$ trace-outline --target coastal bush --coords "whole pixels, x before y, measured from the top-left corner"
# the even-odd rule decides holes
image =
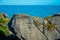
[[[8,19],[3,17],[1,13],[0,15],[0,30],[1,32],[2,30],[4,36],[5,34],[7,37],[8,33],[8,24],[7,26],[8,22]],[[0,32],[0,33],[1,35],[2,33]]]
[[[49,23],[49,21],[46,25],[46,29],[52,31],[56,28],[54,23]]]

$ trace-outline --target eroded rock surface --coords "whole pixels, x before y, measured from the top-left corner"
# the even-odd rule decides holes
[[[50,20],[51,23],[54,23],[56,28],[54,29],[56,30],[50,31],[49,31],[45,29],[45,34],[48,38],[50,40],[60,40],[60,14],[54,14]],[[49,20],[49,19],[48,18],[48,20]]]
[[[55,17],[57,16],[52,17],[52,18],[49,22],[56,24],[55,26],[57,27],[55,29],[51,31],[46,29],[46,25],[48,21],[49,20],[45,20],[38,18],[34,19],[28,15],[19,14],[15,14],[17,15],[14,15],[9,23],[9,28],[13,34],[13,35],[17,36],[20,40],[60,40],[60,27],[59,29],[60,25],[59,21],[60,19],[59,20],[60,16],[59,16]],[[58,25],[59,25],[59,26],[58,27]]]
[[[11,30],[19,39],[24,40],[47,40],[45,36],[44,37],[43,33],[38,30],[35,26],[33,22],[33,20],[30,16],[26,15],[23,15],[17,14],[13,16],[12,21],[11,19],[9,26],[10,24],[10,28]]]

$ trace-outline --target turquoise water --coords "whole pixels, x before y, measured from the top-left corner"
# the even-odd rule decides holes
[[[46,16],[52,15],[58,13],[60,13],[60,6],[54,6],[42,5],[0,5],[0,12],[4,12],[8,14],[10,18],[11,17],[12,17],[13,14],[18,14],[16,13],[23,14],[28,14],[32,16],[35,16],[42,17],[42,18]]]

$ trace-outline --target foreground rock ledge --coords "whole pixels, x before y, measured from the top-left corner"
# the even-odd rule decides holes
[[[9,24],[10,29],[14,34],[15,35],[21,40],[48,40],[46,38],[43,34],[43,33],[40,32],[35,26],[33,22],[33,20],[29,15],[25,15],[17,14],[15,15],[14,15]]]

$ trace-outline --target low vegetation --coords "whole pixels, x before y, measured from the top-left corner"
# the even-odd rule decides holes
[[[34,21],[35,26],[39,28],[40,27],[40,23],[38,21]]]
[[[49,23],[49,21],[46,25],[46,29],[50,31],[52,31],[56,28],[54,23]]]
[[[37,19],[40,19],[36,16],[33,17],[34,25],[39,29],[41,24],[40,23]]]
[[[8,22],[8,18],[4,18],[2,14],[0,14],[0,34],[4,33],[2,34],[7,36],[8,34],[8,24],[7,26]]]
[[[45,20],[53,18],[51,17],[53,16],[48,16],[43,19]]]

